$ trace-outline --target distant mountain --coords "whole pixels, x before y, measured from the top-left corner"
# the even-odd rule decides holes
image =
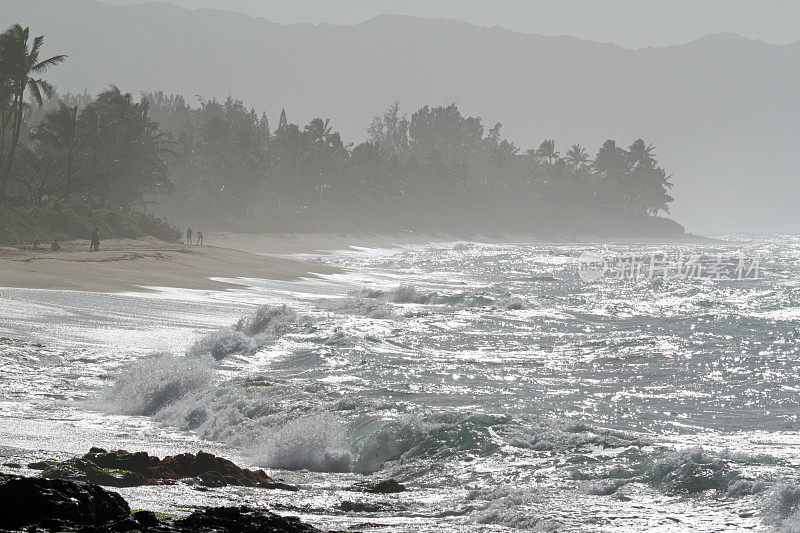
[[[385,15],[353,26],[295,24],[281,25],[240,14],[203,9],[191,11],[168,4],[109,5],[89,0],[3,0],[0,24],[22,23],[47,38],[45,52],[70,54],[69,62],[48,74],[61,91],[96,91],[112,83],[130,91],[161,89],[191,96],[238,96],[276,120],[281,107],[285,107],[290,121],[305,123],[315,116],[329,118],[346,139],[360,140],[371,117],[397,99],[409,114],[424,104],[457,103],[464,113],[482,116],[487,127],[503,121],[503,133],[527,149],[547,137],[555,138],[562,152],[576,140],[595,151],[606,137],[628,146],[638,136],[656,144],[659,159],[675,176],[676,189],[673,216],[691,231],[746,230],[800,231],[800,71],[800,42],[782,47],[723,33],[676,46],[635,50],[565,37],[546,37],[449,21]]]

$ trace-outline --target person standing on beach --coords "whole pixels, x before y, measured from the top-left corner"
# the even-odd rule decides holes
[[[198,231],[197,234],[197,245],[203,245],[203,233],[200,231]]]
[[[91,235],[90,251],[99,251],[100,239],[99,228],[95,227]]]
[[[193,232],[191,228],[192,227],[188,227],[186,233],[186,243],[190,245],[193,244]]]

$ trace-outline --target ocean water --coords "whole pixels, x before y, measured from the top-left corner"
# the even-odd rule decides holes
[[[0,463],[25,463],[46,457],[68,457],[95,445],[164,454],[205,449],[260,468],[302,488],[298,493],[232,487],[206,490],[187,484],[119,490],[137,508],[183,512],[195,505],[249,503],[296,515],[321,527],[373,531],[727,531],[800,531],[800,238],[776,237],[755,240],[731,237],[715,242],[661,245],[569,245],[440,243],[384,249],[356,249],[300,258],[345,268],[344,274],[295,282],[248,280],[248,286],[225,292],[166,290],[141,294],[110,295],[0,288]],[[577,260],[586,251],[605,257],[720,254],[761,258],[759,278],[738,280],[650,277],[583,282]],[[395,478],[409,489],[398,495],[374,495],[352,490],[357,482]]]

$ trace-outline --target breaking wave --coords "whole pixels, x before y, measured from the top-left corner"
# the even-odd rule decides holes
[[[206,358],[190,358],[167,355],[158,355],[129,364],[121,370],[113,386],[104,393],[99,405],[114,413],[122,414],[151,416],[193,391],[205,389],[213,382],[214,374]]]
[[[351,471],[367,473],[381,470],[388,464],[413,461],[440,462],[469,455],[486,457],[498,453],[506,446],[546,451],[595,445],[611,447],[638,445],[636,437],[583,424],[504,415],[452,413],[409,414],[396,419],[383,419],[381,411],[395,408],[390,402],[382,404],[356,397],[342,398],[331,404],[328,390],[316,383],[282,382],[263,375],[252,375],[247,378],[223,379],[216,369],[217,362],[210,356],[178,357],[170,355],[159,355],[136,362],[122,369],[113,385],[102,394],[100,405],[108,412],[149,416],[160,424],[194,432],[205,439],[218,441],[243,448],[261,465],[273,468],[339,472]]]
[[[289,470],[299,470],[303,469],[321,472],[347,472],[352,471],[353,454],[348,447],[344,422],[326,414],[318,414],[291,421],[268,436],[267,441],[257,447],[250,453],[258,462],[268,467]]]
[[[800,485],[794,483],[782,482],[775,485],[768,493],[763,509],[764,521],[782,531],[789,532],[796,532],[800,531]]]
[[[259,307],[250,315],[242,318],[235,324],[229,328],[216,331],[204,336],[187,349],[187,355],[195,357],[209,355],[215,359],[220,360],[234,354],[245,354],[255,351],[266,343],[279,337],[291,331],[302,323],[296,312],[285,305],[277,306],[264,305]]]
[[[713,452],[697,447],[679,450],[642,450],[634,453],[624,452],[617,457],[623,461],[595,470],[591,467],[575,469],[572,474],[572,479],[588,481],[584,488],[586,492],[596,495],[609,495],[614,493],[621,487],[630,483],[646,483],[669,495],[692,495],[712,491],[719,495],[735,498],[756,494],[764,491],[767,486],[764,481],[744,478],[737,465],[748,463],[756,459],[747,457]]]
[[[717,455],[696,447],[685,450],[672,452],[655,462],[648,473],[649,481],[668,494],[694,494],[710,490],[727,492],[730,485],[741,477],[740,473],[732,468],[729,461]]]
[[[241,332],[251,337],[258,335],[263,335],[280,336],[290,330],[291,326],[295,325],[298,321],[298,316],[296,312],[284,304],[280,306],[272,306],[266,305],[260,306],[250,315],[242,318],[231,328],[235,331]]]
[[[230,329],[226,329],[213,332],[203,337],[194,343],[187,351],[187,355],[195,357],[205,355],[211,355],[214,359],[219,360],[236,353],[246,353],[254,350],[257,346],[256,341],[242,332]]]

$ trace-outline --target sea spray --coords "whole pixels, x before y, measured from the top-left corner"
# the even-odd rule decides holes
[[[191,391],[206,389],[214,380],[214,372],[208,359],[204,357],[190,358],[159,354],[129,364],[120,371],[113,386],[104,393],[99,403],[107,411],[120,414],[152,416]]]
[[[288,331],[290,327],[298,322],[298,317],[296,312],[284,304],[280,306],[272,306],[266,305],[260,306],[250,315],[242,318],[233,326],[233,330],[241,332],[251,337],[258,335],[263,335],[280,336]]]
[[[206,355],[210,355],[216,360],[220,360],[230,355],[237,353],[247,353],[257,348],[256,341],[242,332],[230,329],[225,329],[213,332],[201,338],[188,348],[186,352],[188,356],[196,357]]]
[[[256,308],[250,315],[243,317],[230,327],[213,332],[201,338],[186,350],[188,356],[198,356],[211,355],[215,360],[220,360],[234,354],[245,354],[256,350],[268,342],[276,339],[288,332],[301,323],[297,313],[286,305],[277,306],[263,305]]]
[[[789,482],[782,482],[775,485],[768,493],[764,505],[763,513],[765,522],[778,528],[783,531],[792,532],[796,532],[800,531],[800,485]]]
[[[308,470],[322,472],[348,472],[352,470],[352,453],[348,448],[345,423],[329,413],[321,413],[294,420],[267,434],[265,442],[261,445],[256,445],[251,453],[258,463],[269,467],[290,470]]]

